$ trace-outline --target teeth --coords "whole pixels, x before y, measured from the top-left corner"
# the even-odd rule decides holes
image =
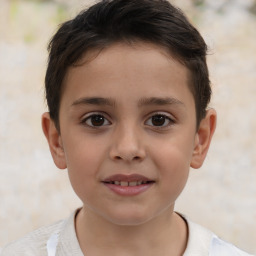
[[[132,181],[134,182],[129,182],[129,186],[136,186],[137,185],[137,181]]]
[[[122,186],[128,186],[129,182],[123,181],[121,181],[120,184]]]
[[[110,182],[113,184],[123,186],[137,186],[139,185],[149,183],[146,181],[133,181],[129,182],[125,181],[112,181],[114,182]]]

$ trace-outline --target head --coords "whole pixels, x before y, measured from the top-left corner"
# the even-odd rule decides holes
[[[59,121],[59,109],[62,96],[64,89],[63,82],[69,68],[76,65],[85,55],[92,51],[100,51],[116,43],[121,42],[128,44],[132,44],[136,42],[142,42],[151,43],[163,48],[173,57],[185,66],[189,71],[189,88],[194,97],[196,113],[197,127],[206,114],[206,109],[211,97],[211,91],[207,65],[206,61],[207,47],[199,32],[194,28],[181,11],[165,0],[105,0],[96,4],[87,10],[83,11],[75,18],[62,24],[57,32],[52,39],[48,47],[49,53],[49,61],[45,79],[46,97],[50,115],[56,126],[60,132]]]
[[[205,61],[206,45],[198,32],[187,20],[181,12],[166,1],[160,0],[115,0],[100,2],[70,21],[63,24],[51,41],[49,63],[46,76],[46,94],[50,113],[44,113],[42,123],[55,164],[62,169],[67,168],[72,186],[91,216],[96,216],[120,225],[136,225],[144,223],[166,213],[165,217],[169,218],[169,210],[173,209],[175,201],[185,186],[190,167],[199,168],[204,161],[215,127],[216,115],[213,110],[205,110],[210,97],[210,91],[207,66]]]

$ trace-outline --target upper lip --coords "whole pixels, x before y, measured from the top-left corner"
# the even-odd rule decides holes
[[[153,180],[146,177],[142,175],[138,174],[132,174],[128,175],[122,174],[118,174],[110,176],[103,180],[103,182],[107,182],[120,181],[118,182],[124,181],[128,182],[137,181],[145,181],[143,182],[153,181]]]

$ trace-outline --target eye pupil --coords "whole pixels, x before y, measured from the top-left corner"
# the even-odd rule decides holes
[[[102,126],[104,123],[105,118],[101,115],[93,115],[91,118],[91,122],[93,126]]]
[[[152,124],[155,126],[160,126],[164,125],[166,118],[165,116],[161,115],[156,115],[152,117]]]

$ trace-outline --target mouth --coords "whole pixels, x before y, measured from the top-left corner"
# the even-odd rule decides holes
[[[147,184],[154,183],[154,181],[140,181],[142,180],[134,181],[120,181],[117,180],[113,181],[103,181],[103,183],[110,184],[112,184],[125,187],[126,186],[131,186],[131,187]]]
[[[123,186],[137,186],[145,184],[154,183],[155,181],[144,176],[143,175],[135,174],[126,175],[122,174],[115,174],[117,175],[113,175],[103,180],[103,183],[114,184],[114,185]]]
[[[112,191],[118,194],[118,195],[127,196],[134,196],[139,194],[149,189],[155,182],[155,181],[144,176],[136,174],[129,175],[117,174],[119,175],[114,175],[107,178],[102,181],[102,183]]]

